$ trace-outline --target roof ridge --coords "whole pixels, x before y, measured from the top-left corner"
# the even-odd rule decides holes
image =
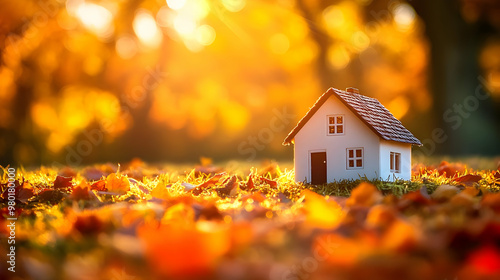
[[[283,145],[287,145],[291,143],[298,132],[330,97],[334,95],[350,110],[376,134],[381,138],[385,140],[407,143],[409,144],[422,145],[420,141],[403,125],[401,121],[396,118],[378,99],[357,93],[341,90],[331,87],[326,92],[321,95],[305,115],[297,124],[284,140]]]

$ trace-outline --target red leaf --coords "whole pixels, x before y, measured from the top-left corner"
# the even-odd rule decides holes
[[[277,182],[273,180],[269,179],[266,178],[261,176],[261,179],[266,183],[270,185],[270,187],[274,187],[273,188],[277,187]]]
[[[255,186],[253,182],[253,175],[250,175],[246,184],[246,190],[249,191],[253,191],[255,188]]]
[[[107,191],[106,185],[106,181],[104,180],[100,180],[95,182],[91,185],[91,190],[102,191]]]
[[[466,171],[467,169],[466,165],[459,163],[450,163],[446,161],[442,161],[438,167],[437,170],[440,175],[444,175],[448,177],[453,177],[456,173],[460,173]]]
[[[73,177],[69,177],[57,176],[54,182],[54,189],[63,189],[67,188],[72,187],[72,182],[71,184],[72,178]]]
[[[470,264],[479,271],[485,274],[494,274],[500,272],[500,252],[492,245],[486,245],[476,250],[469,255],[468,262]]]
[[[224,172],[217,174],[212,177],[203,183],[199,185],[195,188],[190,191],[195,195],[199,195],[205,189],[216,184],[220,179],[220,178],[226,174],[227,173]]]
[[[49,202],[53,204],[55,204],[59,202],[63,199],[63,194],[61,191],[57,190],[43,190],[38,196],[38,200],[41,202]]]
[[[16,198],[20,201],[23,202],[27,202],[30,198],[34,196],[33,189],[21,188]]]
[[[465,185],[466,186],[473,186],[473,184],[479,182],[482,178],[482,176],[478,175],[468,174],[454,179],[455,182],[461,183]]]
[[[102,221],[96,216],[92,214],[90,215],[86,215],[78,216],[73,225],[73,228],[77,231],[84,235],[95,235],[99,233],[104,229],[104,225]]]

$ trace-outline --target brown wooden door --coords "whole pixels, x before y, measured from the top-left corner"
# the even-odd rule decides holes
[[[314,152],[316,153],[311,153],[311,184],[319,185],[321,184],[325,184],[327,180],[327,171],[326,156],[326,152]]]

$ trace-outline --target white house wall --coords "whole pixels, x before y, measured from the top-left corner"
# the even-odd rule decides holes
[[[327,181],[331,182],[335,180],[348,179],[359,179],[359,176],[366,176],[371,179],[380,177],[379,160],[379,146],[380,140],[378,136],[369,128],[336,97],[332,95],[308,121],[295,136],[294,141],[294,150],[296,181],[303,181],[310,182],[311,178],[310,161],[310,152],[319,151],[326,151],[327,155]],[[363,169],[356,169],[348,170],[346,160],[346,148],[359,148],[363,148]],[[329,136],[327,132],[327,115],[335,115],[337,114],[344,115],[344,134]]]
[[[404,143],[384,140],[380,140],[380,174],[382,179],[385,180],[389,179],[391,182],[395,177],[400,179],[409,180],[411,179],[411,144]],[[390,171],[390,153],[392,152],[401,153],[401,172],[395,173]]]

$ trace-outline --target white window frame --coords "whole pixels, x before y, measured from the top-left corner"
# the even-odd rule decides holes
[[[401,153],[395,152],[390,152],[390,172],[396,173],[400,173],[401,171]]]
[[[355,147],[353,148],[347,148],[346,151],[346,168],[347,170],[360,169],[364,169],[364,148],[362,147]],[[356,152],[360,150],[361,152],[361,156],[358,156]],[[353,167],[349,166],[350,161],[353,161]],[[361,164],[359,167],[358,164],[358,160],[361,160]],[[353,157],[350,157],[350,151],[352,151]]]
[[[329,136],[344,135],[345,131],[345,119],[344,115],[338,114],[334,114],[336,115],[327,115],[326,122],[327,126],[326,127],[327,131],[327,135]],[[342,133],[337,133],[337,131],[338,127],[342,127]],[[330,127],[334,127],[335,131],[334,133],[330,133]],[[341,118],[341,122],[343,123],[337,123],[339,117]],[[333,122],[331,125],[330,122],[330,118],[333,118]]]

